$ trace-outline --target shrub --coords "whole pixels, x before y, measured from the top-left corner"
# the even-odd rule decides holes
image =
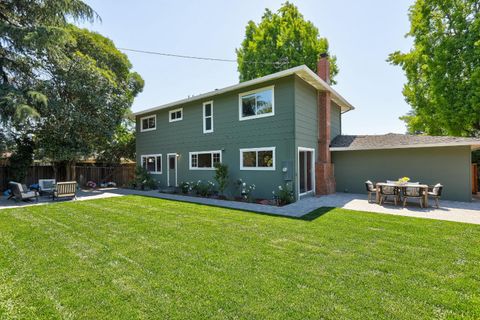
[[[192,183],[190,182],[181,182],[180,185],[181,192],[184,194],[188,194],[192,189]]]
[[[287,183],[282,186],[278,186],[278,192],[272,191],[272,193],[277,201],[279,206],[280,205],[286,205],[294,202],[294,193],[289,183]]]
[[[212,195],[214,191],[214,187],[215,187],[214,183],[210,181],[206,182],[204,182],[200,180],[199,179],[192,188],[192,189],[196,191],[197,195],[199,195],[203,197],[207,197]]]
[[[228,184],[228,166],[225,164],[224,164],[219,163],[215,164],[215,176],[214,178],[218,184],[218,189],[220,194],[223,195],[225,189]]]
[[[245,182],[244,183],[242,179],[238,179],[237,183],[240,187],[240,191],[242,199],[249,202],[253,202],[253,199],[252,194],[256,187],[254,183],[250,185]]]
[[[150,175],[146,169],[140,166],[137,166],[135,170],[135,185],[140,187],[143,191],[144,188],[152,189],[152,190],[157,188],[157,183],[155,179]]]

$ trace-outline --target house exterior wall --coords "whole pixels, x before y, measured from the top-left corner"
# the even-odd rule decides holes
[[[341,108],[336,104],[332,101],[331,108],[331,141],[333,141],[333,139],[339,135],[341,135]]]
[[[471,201],[471,174],[470,170],[471,154],[470,147],[461,147],[416,148],[402,149],[357,151],[340,151],[332,152],[332,157],[335,167],[335,177],[338,192],[365,193],[364,181],[369,180],[376,182],[398,179],[405,176],[410,177],[412,181],[418,181],[422,183],[432,185],[438,183],[444,184],[442,199],[461,201]]]
[[[282,163],[286,161],[294,164],[295,153],[294,104],[295,94],[294,75],[273,81],[212,97],[205,100],[196,101],[147,114],[137,115],[137,163],[141,165],[141,156],[151,154],[162,154],[162,174],[153,174],[163,188],[167,185],[167,153],[179,153],[177,168],[177,180],[179,185],[182,181],[214,180],[214,170],[189,170],[189,152],[222,150],[222,163],[229,165],[229,185],[226,193],[232,196],[239,195],[240,191],[235,183],[238,179],[257,186],[252,195],[256,198],[272,199],[272,191],[284,182],[285,175],[282,171]],[[274,85],[274,115],[268,117],[239,121],[239,93]],[[275,171],[260,171],[240,170],[240,148],[276,147],[275,156]],[[213,122],[214,132],[203,134],[203,103],[207,101],[213,101]],[[140,119],[151,114],[156,114],[156,130],[145,132],[140,132]],[[175,122],[169,122],[169,111],[183,107],[183,120]]]

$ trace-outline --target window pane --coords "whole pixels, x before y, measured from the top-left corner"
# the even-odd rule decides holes
[[[192,167],[198,167],[198,158],[196,154],[192,154],[191,159]]]
[[[258,154],[258,167],[272,167],[273,165],[273,151],[259,151]]]
[[[143,119],[142,122],[142,129],[148,129],[148,119]]]
[[[213,164],[220,163],[220,153],[213,153]]]
[[[257,105],[257,109],[256,114],[260,114],[271,113],[272,111],[272,90],[265,90],[267,91],[263,91],[256,94]]]
[[[176,119],[178,119],[182,118],[182,111],[177,111],[176,114]]]
[[[145,168],[147,167],[147,158],[146,157],[142,157],[142,167]]]
[[[169,156],[169,168],[170,170],[174,170],[175,169],[175,165],[176,161],[175,160],[175,156]]]
[[[211,111],[211,104],[207,104],[206,106],[205,104],[205,116],[207,117],[211,116],[212,112]]]
[[[243,166],[246,167],[256,167],[256,152],[252,151],[250,152],[243,152]]]
[[[243,117],[256,115],[255,114],[255,95],[250,95],[242,97],[242,115]]]
[[[209,153],[206,153],[202,154],[198,154],[198,167],[201,168],[211,168],[212,166],[212,155]]]
[[[206,118],[205,121],[205,130],[208,131],[212,129],[212,118]]]
[[[175,120],[176,118],[176,113],[170,113],[170,116],[171,120]]]
[[[155,157],[147,157],[147,171],[151,172],[155,172]]]
[[[156,159],[156,163],[157,161],[156,166],[157,164],[156,169],[157,172],[161,172],[162,171],[161,166],[161,156],[157,156]]]
[[[148,119],[148,128],[154,128],[155,126],[155,117],[152,117]]]

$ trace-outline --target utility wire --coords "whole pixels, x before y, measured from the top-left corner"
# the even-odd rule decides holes
[[[237,60],[231,59],[227,59],[207,57],[192,56],[188,55],[184,55],[169,53],[142,50],[126,48],[117,48],[120,50],[148,54],[157,55],[169,57],[174,57],[178,58],[191,59],[211,61],[228,62],[237,62]],[[244,63],[261,64],[272,64],[278,66],[282,66],[288,63],[288,58],[283,58],[278,61],[273,62],[257,61],[243,61]]]

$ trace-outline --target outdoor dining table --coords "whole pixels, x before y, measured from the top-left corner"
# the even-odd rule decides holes
[[[376,186],[376,203],[379,203],[380,199],[380,186],[386,186],[395,187],[401,190],[409,187],[422,188],[423,190],[424,205],[427,209],[428,207],[428,190],[429,186],[424,184],[401,183],[400,183],[377,183]]]

